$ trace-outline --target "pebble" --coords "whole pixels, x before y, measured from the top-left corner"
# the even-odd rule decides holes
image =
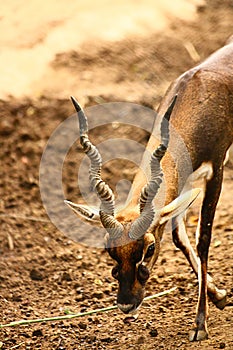
[[[12,123],[8,121],[3,119],[2,121],[1,119],[0,126],[0,134],[4,136],[7,136],[14,132],[14,127],[13,123]]]
[[[144,336],[140,336],[137,340],[137,344],[141,344],[145,343],[145,337]]]
[[[104,298],[104,293],[101,291],[97,291],[93,293],[92,296],[94,298],[100,299]]]
[[[101,341],[102,342],[104,342],[108,343],[112,342],[112,338],[108,337],[104,337],[106,338],[102,338]]]
[[[69,281],[67,282],[72,281],[72,277],[71,277],[70,273],[66,272],[64,272],[61,279],[64,281]]]
[[[151,329],[149,333],[151,337],[157,337],[158,336],[158,332],[157,329]]]
[[[38,330],[34,330],[32,334],[32,336],[39,337],[43,336],[43,332],[39,329]]]
[[[12,297],[12,301],[17,302],[22,302],[22,296],[20,295],[13,295]]]
[[[80,329],[85,330],[86,330],[87,326],[84,322],[79,322],[78,325]]]
[[[30,272],[30,278],[35,281],[41,281],[43,280],[43,276],[38,270],[34,269],[33,268]]]

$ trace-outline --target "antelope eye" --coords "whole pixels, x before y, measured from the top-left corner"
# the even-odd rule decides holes
[[[138,279],[139,279],[141,283],[145,283],[149,277],[149,271],[146,266],[142,265],[139,265],[138,270]]]
[[[112,275],[114,279],[118,279],[119,277],[119,266],[118,265],[114,267],[113,267],[112,271]]]
[[[149,258],[154,254],[155,248],[155,243],[153,243],[148,247],[147,251],[145,255],[145,259]]]

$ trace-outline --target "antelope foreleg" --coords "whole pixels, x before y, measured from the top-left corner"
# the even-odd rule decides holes
[[[197,237],[197,246],[198,258],[200,262],[198,268],[199,294],[197,307],[196,320],[195,319],[196,327],[190,334],[190,340],[193,341],[198,340],[202,340],[208,338],[207,322],[208,312],[208,303],[207,299],[208,281],[207,274],[209,246],[211,241],[211,237],[213,221],[217,204],[221,190],[222,179],[223,173],[221,166],[216,166],[212,178],[206,181],[206,189],[202,205],[201,214],[198,227],[199,231],[199,235]],[[225,296],[222,299],[224,300]]]
[[[198,278],[198,268],[199,262],[196,254],[189,240],[188,236],[186,232],[185,224],[183,219],[181,219],[173,225],[173,240],[176,246],[182,251],[189,263]],[[210,299],[219,309],[223,309],[226,304],[226,291],[217,288],[213,279],[208,273],[207,275],[207,292]]]

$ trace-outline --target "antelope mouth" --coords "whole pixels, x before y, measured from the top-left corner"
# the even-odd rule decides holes
[[[120,310],[125,314],[136,315],[138,312],[138,310],[140,306],[140,303],[139,305],[131,304],[120,304],[118,303],[117,305]]]
[[[136,321],[139,315],[138,308],[136,305],[132,304],[117,304],[119,309],[125,314],[128,315],[124,318],[123,322],[126,324],[131,324],[131,323]]]

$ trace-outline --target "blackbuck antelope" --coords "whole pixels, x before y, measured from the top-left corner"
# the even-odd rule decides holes
[[[207,296],[220,310],[226,306],[226,291],[217,288],[213,279],[207,272],[208,253],[214,216],[222,185],[224,161],[228,150],[233,142],[233,43],[230,43],[213,54],[202,63],[186,72],[172,83],[161,103],[158,112],[161,122],[161,142],[159,146],[154,137],[150,137],[147,148],[152,154],[150,163],[151,179],[146,185],[145,177],[139,169],[133,182],[128,203],[124,209],[115,214],[113,192],[101,177],[101,157],[98,151],[88,138],[88,126],[86,116],[76,100],[71,98],[78,114],[80,126],[80,140],[84,151],[90,159],[90,181],[100,200],[99,215],[94,214],[89,207],[65,201],[77,214],[89,220],[99,221],[106,230],[106,245],[108,253],[117,262],[112,271],[113,277],[118,280],[119,284],[117,299],[118,306],[124,313],[129,314],[135,311],[142,302],[146,283],[159,254],[161,240],[166,223],[170,220],[174,244],[183,252],[199,281],[199,294],[194,328],[190,333],[190,341],[201,340],[208,338],[207,322],[208,310]],[[201,174],[204,179],[205,186],[199,220],[197,227],[196,247],[197,255],[191,245],[185,230],[184,213],[201,191],[195,188],[185,190],[187,182],[192,180]],[[165,184],[165,202],[163,207],[158,210],[155,209],[157,193],[161,184]],[[182,139],[188,151],[192,166],[192,172],[186,172],[182,151],[180,139]],[[175,147],[175,157],[170,156]],[[179,134],[180,138],[176,138],[175,134]],[[171,130],[175,130],[174,135]]]

